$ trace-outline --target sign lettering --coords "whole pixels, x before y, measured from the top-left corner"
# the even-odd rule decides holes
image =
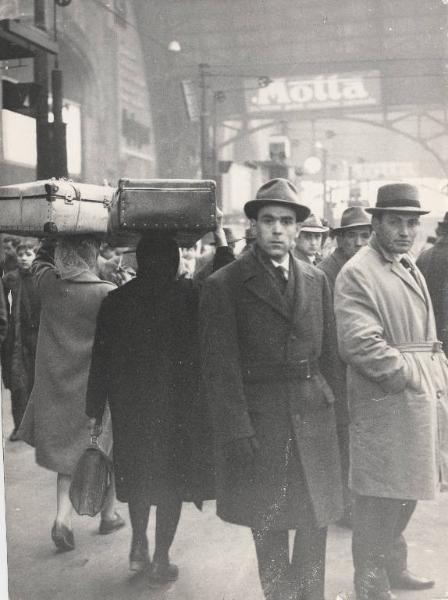
[[[315,110],[331,108],[338,108],[375,105],[380,104],[380,74],[377,70],[359,73],[322,75],[304,79],[290,78],[274,79],[270,85],[265,88],[258,89],[255,94],[247,92],[248,112],[284,111],[299,110]]]

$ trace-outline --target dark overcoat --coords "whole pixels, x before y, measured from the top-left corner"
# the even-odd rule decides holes
[[[448,235],[444,235],[437,240],[434,246],[423,251],[417,260],[417,264],[425,278],[432,301],[435,316],[438,339],[443,342],[443,349],[448,356]]]
[[[6,342],[10,353],[9,388],[14,391],[22,391],[28,400],[34,381],[34,371],[36,350],[40,316],[40,301],[31,272],[15,270],[7,272],[3,277],[3,282],[6,292],[11,292],[11,309],[10,320]]]
[[[317,267],[325,273],[332,293],[334,292],[335,282],[340,271],[347,261],[347,259],[340,248],[336,248],[332,253],[323,259],[317,266]],[[346,368],[345,364],[341,362],[341,379],[342,383],[339,389],[341,396],[335,406],[336,410],[337,423],[344,426],[348,426],[349,418],[346,387],[345,383],[346,379]],[[346,445],[348,445],[348,429],[347,432],[347,438]],[[339,435],[342,435],[341,430],[339,430]]]
[[[341,481],[333,395],[329,386],[338,379],[338,361],[331,295],[324,274],[313,267],[290,256],[290,279],[287,286],[292,287],[292,302],[288,304],[287,295],[283,295],[270,269],[260,258],[260,251],[255,249],[210,277],[203,284],[200,315],[203,376],[214,419],[217,467],[217,511],[222,520],[255,528],[288,529],[302,526],[306,503],[311,504],[311,515],[321,527],[338,518],[341,513]],[[261,447],[256,453],[254,464],[244,468],[232,463],[226,450],[233,441],[255,435]],[[295,377],[301,361],[310,358],[317,371],[308,379]]]
[[[336,248],[332,253],[321,260],[318,265],[318,268],[322,270],[326,275],[329,284],[332,291],[334,290],[336,278],[342,268],[347,261],[347,259],[340,248]]]
[[[107,401],[111,409],[114,445],[113,457],[116,480],[117,498],[121,501],[128,502],[130,489],[143,485],[153,505],[176,494],[184,500],[199,501],[214,497],[214,483],[212,438],[205,405],[199,393],[198,338],[198,296],[191,280],[171,281],[159,290],[143,279],[138,277],[106,296],[99,311],[88,385],[86,411],[90,417],[101,417]]]

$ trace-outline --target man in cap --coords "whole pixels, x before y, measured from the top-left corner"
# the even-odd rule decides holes
[[[435,315],[438,339],[442,341],[444,351],[448,356],[448,212],[446,212],[443,221],[439,221],[436,232],[437,236],[434,246],[423,251],[420,255],[417,261],[417,265],[424,275],[432,301]]]
[[[353,206],[345,209],[341,217],[340,226],[331,230],[331,236],[336,239],[337,247],[332,254],[322,260],[319,264],[319,268],[323,270],[326,275],[332,290],[334,290],[335,281],[339,272],[346,262],[356,254],[358,250],[367,244],[370,238],[371,232],[371,218],[362,206]]]
[[[309,209],[299,204],[295,187],[287,179],[273,179],[259,188],[255,199],[246,203],[244,209],[254,228],[256,237],[254,246],[237,260],[204,281],[200,312],[202,357],[205,385],[214,418],[217,465],[217,513],[223,520],[251,528],[255,544],[260,578],[265,597],[271,600],[298,598],[302,600],[323,600],[327,525],[342,515],[342,493],[333,394],[330,387],[340,375],[330,292],[323,273],[294,258],[292,252],[299,225],[309,214]],[[296,530],[292,559],[289,558],[288,533],[290,529]]]
[[[390,184],[379,188],[375,208],[365,209],[372,214],[372,239],[342,269],[335,283],[335,307],[340,355],[348,365],[347,382],[350,416],[350,488],[356,493],[352,543],[357,600],[388,600],[394,597],[390,589],[424,589],[434,586],[433,581],[412,574],[407,568],[406,545],[402,535],[418,501],[434,499],[439,481],[446,482],[448,477],[447,366],[437,338],[431,302],[424,279],[409,253],[417,234],[420,215],[428,213],[420,207],[417,188],[407,184]],[[401,544],[401,557],[394,549]]]
[[[329,228],[323,225],[321,219],[314,215],[310,215],[303,223],[300,229],[296,242],[296,247],[294,252],[295,256],[301,260],[316,265],[321,259],[320,253],[323,243],[323,235],[329,232]]]
[[[256,237],[252,227],[248,227],[245,231],[245,235],[244,237],[245,241],[245,245],[242,249],[240,255],[241,255],[248,251],[253,246]]]
[[[355,255],[357,251],[368,243],[371,233],[371,218],[362,206],[351,206],[344,211],[341,218],[340,226],[332,229],[331,234],[337,241],[337,247],[332,254],[323,259],[317,266],[326,274],[330,287],[333,293],[337,275],[346,262]],[[344,515],[338,524],[342,526],[351,527],[352,519],[352,495],[348,487],[349,459],[349,420],[346,396],[346,388],[344,384],[339,392],[341,396],[335,404],[343,480],[344,500]],[[345,383],[345,366],[343,378]]]

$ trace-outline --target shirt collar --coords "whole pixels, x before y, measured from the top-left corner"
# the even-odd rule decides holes
[[[282,261],[276,261],[272,259],[271,260],[271,261],[275,268],[276,267],[281,267],[287,272],[289,272],[289,254],[287,254],[283,259]]]

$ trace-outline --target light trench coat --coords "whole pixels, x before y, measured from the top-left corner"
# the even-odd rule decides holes
[[[445,487],[448,481],[448,368],[445,356],[438,346],[432,305],[424,278],[418,269],[414,271],[418,282],[396,258],[382,250],[374,236],[369,245],[363,248],[344,266],[336,280],[334,303],[337,323],[339,349],[342,359],[348,364],[347,381],[350,418],[350,486],[356,493],[380,497],[421,500],[433,500],[440,484]]]

